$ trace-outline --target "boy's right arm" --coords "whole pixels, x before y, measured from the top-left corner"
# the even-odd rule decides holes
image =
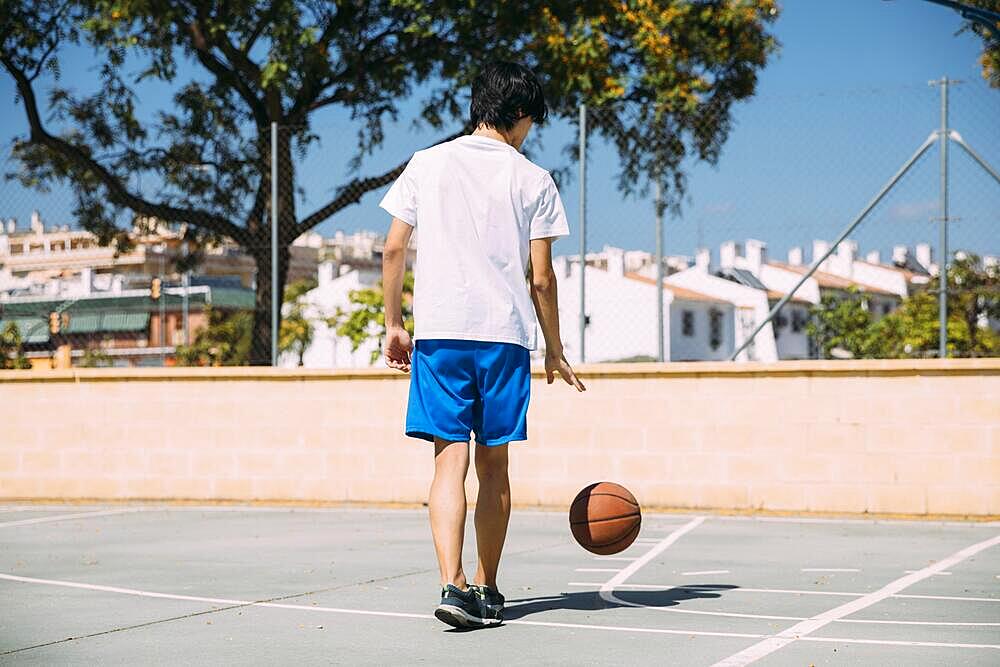
[[[406,253],[413,227],[401,220],[393,218],[383,251],[383,274],[382,283],[385,313],[386,340],[383,349],[386,364],[392,368],[408,372],[411,364],[412,341],[404,326],[402,311],[402,289],[405,270]]]
[[[581,392],[587,390],[582,382],[578,379],[564,355],[560,336],[558,314],[557,283],[551,260],[551,245],[555,238],[544,238],[530,240],[531,271],[530,282],[531,296],[543,335],[546,349],[545,366],[548,384],[552,384],[556,371],[569,384],[575,387]]]

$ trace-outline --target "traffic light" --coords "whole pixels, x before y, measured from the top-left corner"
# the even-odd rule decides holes
[[[151,286],[150,297],[154,300],[158,300],[161,296],[161,279],[158,277],[152,279]]]
[[[50,334],[55,335],[60,332],[61,324],[61,320],[60,313],[54,311],[49,314],[49,328]]]

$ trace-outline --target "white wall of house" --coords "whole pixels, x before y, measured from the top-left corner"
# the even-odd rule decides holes
[[[655,281],[627,274],[628,259],[622,250],[608,247],[602,252],[605,268],[587,265],[586,270],[586,312],[590,320],[586,330],[586,362],[612,361],[636,357],[656,358],[658,354],[656,292]],[[719,360],[728,358],[733,348],[733,307],[732,303],[710,300],[699,301],[688,295],[681,300],[666,285],[663,291],[664,315],[664,350],[666,360]],[[580,264],[575,258],[557,257],[554,262],[558,281],[560,327],[567,359],[574,363],[580,362],[579,310]],[[717,345],[713,348],[710,333],[711,313],[715,309],[722,331]],[[684,311],[690,311],[694,329],[692,335],[685,335],[683,325]]]
[[[739,346],[766,317],[769,310],[768,298],[765,291],[748,287],[729,280],[712,275],[706,263],[696,261],[696,266],[669,276],[666,280],[667,285],[676,285],[732,303],[735,307],[733,334],[734,349]],[[776,361],[778,356],[772,325],[768,323],[756,337],[752,346],[740,354],[739,360]]]
[[[346,310],[350,309],[349,295],[351,291],[373,287],[377,282],[378,276],[373,272],[348,269],[341,275],[335,275],[338,266],[332,262],[325,262],[319,265],[317,287],[302,296],[304,315],[312,321],[315,331],[313,341],[303,356],[304,367],[313,368],[354,368],[371,366],[371,351],[378,349],[378,340],[365,341],[357,350],[353,350],[349,339],[336,335],[334,328],[328,327],[324,319],[336,314],[338,307]],[[298,362],[297,355],[283,354],[278,363],[283,367],[295,367]]]
[[[613,361],[638,356],[656,357],[658,348],[656,327],[657,318],[655,285],[624,277],[624,256],[611,251],[607,270],[590,266],[586,267],[586,310],[589,320],[586,330],[586,345],[585,354],[587,362]],[[560,328],[566,356],[571,363],[580,363],[579,329],[580,267],[579,262],[571,262],[565,257],[557,257],[554,263],[557,272]],[[669,311],[672,295],[664,291],[664,322],[665,349],[669,351],[670,329],[666,315]],[[544,344],[539,335],[539,346]]]
[[[670,361],[700,361],[711,360],[718,361],[727,360],[734,350],[734,317],[735,309],[731,303],[684,300],[674,297],[669,306],[669,329],[670,336],[669,357]]]
[[[784,360],[807,359],[813,356],[806,328],[810,315],[810,305],[797,302],[789,302],[783,307],[774,320],[774,328],[778,358]]]

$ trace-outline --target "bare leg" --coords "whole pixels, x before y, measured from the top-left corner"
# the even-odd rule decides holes
[[[435,472],[429,495],[430,522],[443,585],[450,583],[464,590],[467,584],[462,565],[462,553],[467,507],[464,482],[469,466],[469,450],[467,442],[451,442],[435,438]]]
[[[479,483],[479,489],[475,515],[478,556],[478,566],[474,581],[477,585],[486,585],[497,590],[496,578],[504,544],[510,515],[510,491],[508,471],[508,445],[502,445],[489,447],[478,444],[475,448],[475,465]]]

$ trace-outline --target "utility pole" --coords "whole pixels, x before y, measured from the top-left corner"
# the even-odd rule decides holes
[[[662,191],[661,179],[657,173],[655,185],[655,197],[654,202],[655,212],[656,246],[655,258],[656,264],[656,278],[657,284],[656,288],[657,308],[657,343],[658,347],[657,358],[659,362],[665,362],[664,325],[663,282],[664,278],[663,257],[663,236]]]
[[[587,322],[585,294],[586,272],[586,171],[587,153],[586,149],[587,131],[587,108],[585,104],[581,104],[579,110],[579,154],[578,158],[579,166],[579,204],[580,230],[579,255],[580,275],[579,290],[580,294],[579,303],[579,340],[580,362],[585,363],[585,350],[586,326]]]
[[[271,366],[276,368],[278,356],[278,320],[280,304],[278,289],[278,226],[279,218],[278,195],[279,191],[278,182],[278,126],[277,122],[271,122],[271,259]]]
[[[947,357],[948,275],[949,249],[948,244],[949,202],[949,158],[948,95],[949,85],[960,81],[950,80],[945,76],[939,80],[930,82],[930,85],[939,85],[941,89],[941,127],[939,131],[940,177],[939,257],[938,264],[939,289],[938,293],[939,327],[939,337],[938,356],[942,359]]]
[[[182,277],[183,294],[182,292],[182,312],[183,334],[183,343],[186,347],[190,345],[189,316],[189,298],[190,278],[191,272],[186,267]],[[189,253],[188,243],[185,239],[182,244],[182,254],[186,261]]]

